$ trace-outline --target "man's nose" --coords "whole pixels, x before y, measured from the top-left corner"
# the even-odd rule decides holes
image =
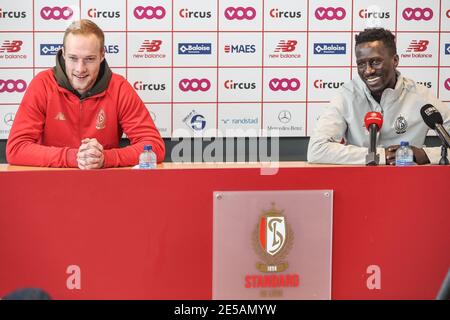
[[[79,59],[77,62],[76,66],[76,70],[79,72],[81,72],[85,70],[86,69],[86,65],[83,59]]]
[[[369,62],[367,62],[364,69],[364,73],[367,74],[372,74],[375,70]]]

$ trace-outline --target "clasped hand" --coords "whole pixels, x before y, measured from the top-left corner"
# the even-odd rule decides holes
[[[78,151],[77,156],[78,167],[81,169],[97,169],[102,168],[104,164],[104,160],[103,147],[95,138],[89,139],[91,138],[86,138],[81,141],[81,144]]]

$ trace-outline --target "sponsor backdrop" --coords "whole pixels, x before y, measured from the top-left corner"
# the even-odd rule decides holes
[[[116,0],[0,0],[0,139],[6,139],[16,111],[28,84],[35,74],[54,65],[55,54],[61,48],[63,32],[71,21],[82,18],[92,19],[105,31],[106,39],[105,47],[107,59],[113,70],[127,78],[150,110],[158,128],[164,137],[194,136],[258,136],[276,133],[282,136],[309,136],[318,117],[338,88],[345,82],[356,76],[353,50],[355,34],[367,27],[383,26],[396,33],[400,60],[400,71],[428,87],[444,101],[450,102],[450,1],[392,0],[375,1],[371,0],[240,0]]]

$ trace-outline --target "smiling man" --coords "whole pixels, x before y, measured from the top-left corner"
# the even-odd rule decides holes
[[[314,163],[355,164],[364,164],[370,141],[368,132],[364,124],[364,118],[367,112],[373,111],[380,112],[383,116],[383,125],[379,133],[377,151],[380,156],[380,164],[395,165],[395,153],[401,141],[408,141],[412,147],[414,155],[414,160],[417,164],[438,163],[441,151],[440,147],[428,148],[423,146],[429,129],[422,119],[420,112],[421,107],[427,104],[432,104],[440,111],[444,119],[444,125],[449,131],[450,127],[450,115],[449,108],[436,98],[427,88],[401,75],[397,68],[399,63],[394,36],[391,32],[382,28],[370,28],[355,36],[355,50],[357,70],[359,76],[342,86],[338,94],[331,102],[329,106],[320,117],[310,139],[308,149],[308,161]]]
[[[96,24],[89,20],[80,20],[72,23],[64,33],[63,48],[57,54],[55,67],[38,74],[30,84],[18,109],[7,144],[7,159],[10,164],[53,167],[78,167],[82,169],[93,169],[136,165],[144,145],[152,145],[159,163],[164,159],[165,151],[164,143],[144,104],[132,87],[122,76],[112,73],[105,59],[104,40],[104,33]],[[119,149],[119,142],[124,132],[132,145]]]

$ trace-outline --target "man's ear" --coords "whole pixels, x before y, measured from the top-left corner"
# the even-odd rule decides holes
[[[399,63],[399,58],[398,54],[395,54],[393,58],[393,63],[395,68],[397,68]]]
[[[105,51],[104,47],[101,51],[101,63],[104,61],[105,57]]]

